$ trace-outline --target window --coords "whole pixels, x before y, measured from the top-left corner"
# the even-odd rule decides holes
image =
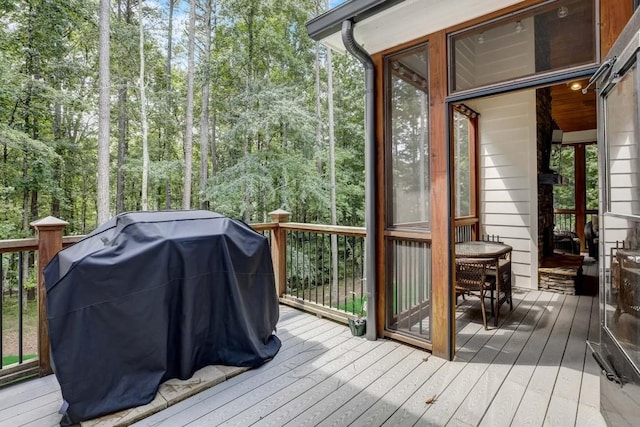
[[[450,80],[450,92],[462,91],[533,75],[593,64],[597,61],[595,26],[595,8],[593,0],[561,0],[534,7],[517,14],[469,29],[451,36],[450,41],[450,54],[452,65]]]
[[[637,67],[635,63],[630,70],[608,94],[605,112],[606,116],[607,156],[608,190],[608,210],[612,213],[626,215],[640,216],[640,180],[638,176],[640,172],[639,162],[640,152],[640,145],[638,135],[638,99],[636,75]]]
[[[586,210],[593,210],[597,211],[599,202],[598,187],[599,184],[598,179],[598,147],[595,143],[587,146],[585,150],[586,160],[586,171],[585,175],[586,181]]]
[[[572,210],[576,208],[575,203],[575,151],[574,146],[568,145],[554,144],[552,148],[551,165],[551,169],[560,174],[564,179],[563,185],[553,185],[554,201],[554,209],[567,210]],[[597,188],[596,190],[596,198],[597,196]],[[573,231],[573,227],[569,229]]]
[[[388,57],[386,63],[387,87],[387,115],[387,178],[388,226],[393,227],[415,228],[427,230],[430,228],[430,180],[429,157],[429,113],[428,76],[428,52],[427,45],[422,45],[416,48]]]
[[[454,105],[453,122],[454,175],[455,191],[455,218],[468,217],[476,216],[475,197],[475,176],[476,172],[475,145],[476,138],[475,134],[478,114],[464,105]]]

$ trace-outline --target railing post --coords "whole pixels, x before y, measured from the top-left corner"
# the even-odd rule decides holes
[[[67,222],[51,216],[32,222],[30,225],[36,229],[38,233],[38,286],[37,290],[38,312],[38,341],[39,375],[42,377],[52,373],[50,361],[50,350],[46,310],[46,290],[44,281],[43,270],[48,263],[62,248],[62,239],[63,231],[68,222]]]
[[[280,223],[284,223],[289,221],[291,213],[281,209],[278,209],[269,213],[272,222],[278,225],[272,230],[272,259],[276,284],[276,289],[278,297],[282,297],[286,292],[286,230],[279,226]]]

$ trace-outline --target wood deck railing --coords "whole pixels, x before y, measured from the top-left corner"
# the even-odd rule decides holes
[[[364,314],[366,295],[363,278],[365,229],[361,227],[350,227],[295,223],[288,222],[291,213],[279,210],[271,213],[272,222],[251,224],[252,228],[269,239],[273,261],[277,292],[280,302],[345,323],[350,316]],[[17,259],[14,263],[15,279],[11,289],[16,289],[17,325],[12,326],[16,333],[18,342],[15,355],[11,352],[13,362],[4,366],[0,362],[0,385],[37,375],[43,376],[51,373],[46,315],[46,293],[42,270],[58,251],[81,240],[86,236],[62,236],[66,222],[50,217],[32,224],[38,231],[38,237],[32,238],[0,241],[0,297],[9,289],[6,266],[3,274],[3,259],[7,265],[10,256]],[[30,318],[27,323],[37,325],[37,338],[37,356],[28,358],[23,353],[23,332],[25,328],[25,284],[21,266],[26,265],[28,256],[33,276],[38,278],[36,290],[37,319]],[[8,333],[0,323],[0,357],[9,355],[9,351],[1,345]],[[338,256],[332,260],[331,253],[333,244]],[[0,302],[0,318],[2,318],[2,305]]]
[[[366,295],[364,277],[364,240],[366,236],[365,228],[289,222],[290,213],[280,210],[270,213],[272,222],[264,224],[251,224],[256,231],[269,232],[271,237],[271,248],[277,292],[281,303],[296,307],[338,321],[346,323],[349,317],[364,315],[366,310]]]
[[[62,232],[67,223],[51,216],[30,224],[37,230],[37,238],[31,238],[0,241],[0,319],[4,320],[5,299],[13,299],[12,292],[15,284],[16,290],[15,313],[15,325],[5,325],[12,330],[4,331],[0,321],[0,386],[27,377],[37,375],[43,376],[51,373],[46,317],[44,280],[42,274],[44,267],[63,246]],[[37,335],[37,348],[35,358],[24,354],[25,329],[25,312],[29,316],[37,316],[37,319],[27,319],[30,325],[35,321],[37,331],[29,330],[28,334]],[[27,280],[24,276],[36,276],[37,282],[32,296],[26,288]],[[36,299],[36,314],[31,314],[28,309],[29,299]],[[3,344],[15,341],[15,354],[10,354]],[[65,240],[70,244],[78,237],[70,237]],[[9,270],[13,267],[13,277],[9,277]],[[5,266],[5,254],[10,255]],[[36,337],[26,337],[33,341]]]

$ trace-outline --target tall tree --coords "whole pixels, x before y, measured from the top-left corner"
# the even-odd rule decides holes
[[[166,98],[168,114],[170,117],[173,113],[172,79],[172,73],[173,23],[175,0],[168,0],[168,7],[169,11],[167,37],[167,52],[165,64]],[[170,146],[170,135],[172,135],[171,128],[171,124],[165,127],[163,146],[163,158],[167,163],[170,159],[170,155],[171,151]],[[172,205],[172,199],[171,194],[172,190],[170,177],[167,177],[165,184],[165,209],[171,209]]]
[[[335,155],[334,107],[333,102],[333,70],[332,51],[328,47],[326,60],[327,72],[327,90],[328,112],[329,144],[330,191],[330,206],[331,224],[336,226],[337,222],[336,180]],[[338,248],[337,235],[331,234],[331,252],[333,275],[332,292],[337,298],[338,286]]]
[[[215,6],[212,0],[205,0],[204,13],[203,17],[204,23],[203,69],[202,86],[202,105],[200,125],[200,154],[201,158],[200,179],[200,205],[202,209],[208,209],[209,204],[205,196],[208,176],[209,133],[209,117],[210,113],[209,109],[210,93],[210,63],[213,25],[212,16],[212,12]]]
[[[132,37],[129,37],[130,25],[132,22],[132,0],[117,0],[117,26],[121,33],[121,35],[114,44],[120,49],[121,57],[117,63],[119,72],[114,76],[117,83],[118,90],[117,101],[117,120],[118,138],[116,166],[116,212],[119,213],[125,211],[125,195],[126,189],[125,164],[127,159],[129,131],[128,98],[130,77],[129,73],[133,71],[130,68],[127,63],[130,56],[129,44]]]
[[[110,0],[100,0],[99,21],[99,85],[100,89],[99,98],[99,117],[98,152],[97,219],[98,225],[108,221],[110,214],[109,168],[110,112],[110,72],[109,68],[110,52],[110,41],[109,37],[110,27]]]
[[[142,210],[148,210],[148,187],[149,165],[148,132],[145,80],[144,31],[143,1],[141,0],[139,6],[139,36],[140,70],[139,83],[141,116],[140,116],[142,132],[142,152],[143,150],[141,200]]]
[[[184,163],[183,209],[191,209],[191,204],[192,165],[193,139],[193,121],[194,99],[195,51],[195,18],[196,0],[190,0],[189,23],[189,28],[187,76],[186,116],[186,126],[184,140]]]

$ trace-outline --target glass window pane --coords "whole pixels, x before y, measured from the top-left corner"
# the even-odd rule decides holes
[[[636,83],[636,64],[630,71],[620,80],[607,96],[605,108],[606,119],[605,130],[605,137],[607,141],[608,181],[608,207],[610,212],[625,215],[640,215],[639,172],[639,148],[637,131],[638,127],[638,111]]]
[[[591,145],[587,145],[585,154],[586,158],[586,210],[598,210],[599,197],[598,192],[598,147],[595,143]]]
[[[553,186],[554,198],[554,209],[575,209],[575,150],[573,146],[565,146],[555,143],[552,149],[551,164],[551,169],[563,176],[565,184]]]
[[[470,156],[470,122],[468,117],[455,110],[454,112],[453,136],[454,140],[455,180],[455,196],[456,200],[455,207],[456,211],[455,213],[456,217],[460,217],[471,216],[472,212],[471,207],[471,169],[473,166]]]
[[[452,36],[451,51],[453,67],[451,78],[452,92],[460,91],[562,69],[596,63],[595,24],[595,9],[593,1],[575,0],[562,0],[468,30]]]
[[[430,211],[429,153],[428,116],[429,103],[428,88],[427,45],[391,57],[387,63],[389,80],[388,85],[388,116],[390,120],[389,132],[390,144],[387,158],[391,159],[389,172],[387,176],[390,206],[389,217],[389,225],[394,226],[429,229]]]
[[[619,344],[636,366],[640,366],[640,294],[638,290],[640,286],[640,223],[633,219],[627,219],[605,215],[604,222],[600,228],[600,238],[604,239],[605,281],[605,326],[616,338]]]
[[[638,129],[637,66],[634,64],[605,97],[605,120],[604,129],[607,164],[606,170],[607,182],[608,205],[600,229],[600,238],[604,239],[605,295],[605,326],[614,336],[636,367],[640,366],[640,221],[636,216],[640,215],[639,176],[640,170],[638,166],[639,152]]]

